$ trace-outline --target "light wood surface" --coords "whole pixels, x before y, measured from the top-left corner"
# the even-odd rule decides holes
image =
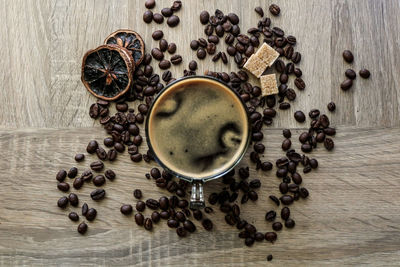
[[[280,111],[272,126],[264,129],[265,159],[274,161],[281,156],[282,128],[291,128],[294,136],[298,136],[305,126],[294,122],[293,111],[300,109],[308,112],[312,108],[319,108],[326,113],[326,104],[332,100],[337,103],[337,111],[328,115],[338,132],[333,153],[320,147],[310,155],[319,159],[320,168],[302,177],[310,193],[309,199],[298,201],[291,209],[297,227],[280,232],[276,244],[258,243],[250,248],[245,247],[236,229],[226,225],[220,211],[211,216],[216,225],[213,232],[205,232],[197,222],[199,231],[182,240],[162,222],[151,233],[141,230],[134,222],[133,217],[122,216],[118,210],[122,203],[135,204],[131,190],[141,187],[145,197],[158,197],[168,193],[159,189],[143,176],[153,165],[132,163],[125,151],[115,163],[105,165],[115,170],[118,176],[115,181],[106,183],[107,198],[99,203],[92,202],[88,194],[95,186],[86,184],[78,193],[81,203],[86,202],[98,210],[98,217],[90,226],[85,237],[76,232],[77,223],[72,223],[67,216],[70,206],[65,212],[56,206],[57,199],[63,195],[56,187],[55,175],[58,170],[77,166],[82,172],[95,157],[89,155],[83,163],[75,163],[72,156],[83,151],[90,139],[102,140],[107,134],[88,115],[88,108],[95,100],[84,88],[80,81],[80,64],[84,52],[99,45],[109,33],[120,28],[134,29],[140,33],[146,42],[146,52],[159,45],[150,38],[153,30],[162,29],[167,40],[176,42],[184,63],[171,69],[174,77],[180,77],[190,60],[197,58],[189,46],[190,40],[204,36],[198,17],[201,10],[214,11],[216,7],[226,13],[235,12],[241,17],[240,27],[244,30],[256,24],[259,19],[253,9],[260,4],[268,15],[267,7],[272,1],[243,1],[239,0],[185,1],[179,15],[181,22],[176,28],[155,24],[146,25],[142,20],[144,0],[50,1],[20,0],[12,1],[0,0],[0,38],[2,45],[0,49],[0,143],[2,150],[0,182],[0,266],[23,265],[114,265],[163,266],[193,265],[254,266],[267,265],[266,256],[272,254],[274,258],[270,265],[320,266],[325,265],[397,265],[400,261],[400,160],[400,74],[400,18],[400,2],[396,0],[298,0],[276,1],[282,8],[282,15],[273,19],[273,24],[298,37],[297,49],[304,55],[301,64],[307,89],[299,93],[290,110]],[[269,194],[278,194],[275,170],[265,173],[257,172],[252,168],[251,177],[261,179],[263,183],[256,203],[248,203],[242,210],[243,215],[264,233],[272,228],[264,219],[265,212],[275,206],[267,199]],[[350,66],[344,63],[341,54],[344,49],[351,49],[355,54],[354,70],[365,67],[371,70],[372,76],[368,81],[358,78],[350,91],[344,92],[339,89],[344,70]],[[198,74],[207,69],[219,71],[237,70],[235,65],[214,64],[208,57],[200,62]],[[207,195],[223,187],[218,180],[206,185]],[[170,5],[174,1],[158,0],[155,12]],[[299,149],[297,138],[293,138],[294,148]],[[247,158],[240,166],[248,165]]]

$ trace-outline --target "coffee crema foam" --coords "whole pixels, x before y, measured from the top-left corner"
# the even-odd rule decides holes
[[[214,176],[223,172],[229,168],[239,159],[246,147],[248,136],[248,120],[246,111],[239,99],[230,89],[215,81],[203,78],[194,78],[180,81],[166,90],[154,103],[148,122],[148,134],[153,151],[164,165],[171,170],[179,174],[196,179]]]

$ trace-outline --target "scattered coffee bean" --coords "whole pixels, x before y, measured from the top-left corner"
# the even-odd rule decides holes
[[[79,221],[79,215],[75,212],[70,212],[68,216],[71,221]]]
[[[268,211],[265,216],[265,220],[267,221],[271,221],[270,222],[275,220],[276,216],[276,212],[272,210],[270,211]]]
[[[168,26],[173,27],[177,26],[179,24],[180,20],[178,16],[174,15],[170,16],[167,20],[167,22]]]
[[[160,40],[162,39],[164,35],[163,31],[159,30],[157,30],[152,33],[152,38],[155,40]]]
[[[291,138],[291,131],[288,129],[284,129],[283,132],[283,136],[286,138]]]
[[[267,242],[268,241],[272,243],[276,241],[277,239],[277,234],[274,232],[268,232],[265,234],[265,238]]]
[[[144,222],[144,218],[143,214],[139,213],[138,213],[136,214],[135,215],[135,221],[138,226],[143,226]]]
[[[102,200],[105,196],[106,193],[104,189],[97,189],[93,191],[92,191],[90,195],[92,199],[97,201],[98,200]]]
[[[286,151],[290,149],[291,145],[291,140],[289,139],[285,139],[282,143],[282,150]]]
[[[304,80],[301,78],[296,78],[294,82],[295,86],[300,90],[304,90],[306,86]]]
[[[164,57],[164,55],[162,51],[158,48],[153,48],[151,51],[151,55],[157,60],[161,61]]]
[[[102,186],[105,182],[105,177],[102,175],[97,175],[97,176],[93,178],[93,184],[96,186]]]
[[[335,112],[336,106],[334,102],[329,102],[331,103],[328,103],[327,107],[329,111],[333,112],[334,110]]]
[[[345,76],[350,79],[352,80],[356,79],[356,73],[355,71],[351,69],[347,69],[345,72]]]
[[[304,113],[301,111],[297,111],[294,113],[294,117],[296,120],[297,121],[301,123],[305,121],[306,118]]]
[[[96,209],[92,208],[89,208],[85,216],[88,221],[92,221],[96,218],[97,214],[97,213]]]
[[[370,75],[370,71],[364,68],[365,69],[361,69],[359,72],[359,74],[362,78],[367,79],[369,78],[371,74]]]
[[[281,218],[284,220],[288,220],[288,219],[290,216],[290,209],[288,207],[284,207],[283,209],[282,207],[281,214]]]
[[[88,144],[87,149],[86,149],[89,154],[91,154],[95,153],[97,148],[98,148],[98,144],[97,141],[93,140],[91,140]]]
[[[200,14],[200,20],[201,24],[205,25],[206,24],[209,22],[210,15],[209,14],[207,11],[202,11]]]
[[[279,104],[279,109],[284,110],[291,108],[290,107],[290,103],[284,102],[283,102]]]
[[[146,206],[151,209],[156,210],[160,207],[160,205],[158,201],[154,199],[149,199],[147,200],[146,201]]]
[[[155,0],[146,0],[145,5],[146,8],[150,9],[154,8],[156,3]]]
[[[171,63],[175,65],[180,64],[182,61],[182,57],[179,55],[175,55],[171,57]]]
[[[209,219],[205,219],[202,221],[202,225],[205,230],[210,231],[213,229],[213,224],[211,220]]]
[[[142,197],[142,191],[139,189],[135,189],[133,192],[133,194],[136,199],[141,199]]]
[[[69,203],[73,206],[75,207],[78,206],[79,202],[79,200],[78,196],[74,193],[70,193],[68,197]]]
[[[62,182],[64,181],[67,175],[67,172],[65,170],[61,170],[57,173],[56,177],[57,181]]]
[[[269,7],[269,11],[275,16],[278,16],[280,13],[280,8],[279,6],[275,4],[271,4]]]
[[[144,12],[143,17],[143,21],[146,23],[150,23],[153,19],[153,12],[149,10],[148,10]]]
[[[180,226],[181,227],[177,227],[176,232],[179,237],[186,237],[187,235],[187,231],[184,227]]]
[[[173,15],[173,10],[170,8],[164,8],[161,10],[161,14],[165,17],[169,17]]]
[[[153,16],[153,20],[158,24],[159,24],[163,23],[164,19],[164,17],[159,13],[154,13]]]
[[[325,138],[324,143],[325,148],[329,151],[333,149],[334,147],[334,141],[330,138]]]
[[[150,218],[146,218],[144,222],[144,228],[149,231],[151,231],[153,227],[152,220]]]
[[[293,197],[289,195],[283,195],[280,199],[281,202],[285,205],[289,205],[293,203]]]
[[[171,64],[171,62],[165,59],[164,59],[160,61],[159,64],[159,68],[163,70],[166,69],[170,68]]]
[[[111,170],[106,170],[104,173],[105,177],[110,180],[114,180],[116,176],[115,172]]]
[[[197,57],[200,59],[204,59],[206,56],[206,51],[202,48],[201,48],[197,50]]]
[[[353,85],[353,81],[350,79],[348,79],[344,81],[341,84],[341,89],[345,91],[349,90],[352,86]]]
[[[283,226],[282,223],[278,222],[274,222],[272,225],[272,229],[275,231],[279,231],[281,230]]]
[[[63,196],[65,197],[61,197],[57,202],[58,207],[63,208],[63,209],[67,207],[65,206],[67,206],[69,201],[67,197]]]
[[[285,222],[285,226],[288,228],[293,228],[295,226],[295,222],[294,220],[289,218],[289,220],[288,218]]]
[[[255,8],[255,12],[262,17],[264,16],[264,12],[262,8],[258,6],[258,7]]]
[[[182,1],[178,0],[174,1],[171,7],[172,11],[175,12],[179,11],[181,9],[182,5]]]
[[[84,154],[76,154],[74,160],[75,158],[75,161],[79,162],[83,161],[85,157]]]
[[[84,222],[83,222],[79,224],[77,228],[78,233],[80,233],[82,235],[86,233],[88,228],[87,224]]]
[[[245,240],[245,245],[250,247],[251,246],[253,245],[255,240],[253,239],[255,238],[247,237]]]
[[[346,62],[351,63],[353,62],[354,58],[354,57],[351,51],[347,50],[346,49],[343,53],[343,57]]]
[[[278,207],[280,205],[280,201],[279,200],[276,196],[272,195],[270,195],[269,197]]]
[[[70,187],[68,183],[64,182],[60,182],[62,183],[58,183],[57,186],[57,187],[60,191],[65,192],[69,191]]]
[[[90,164],[90,168],[94,171],[101,171],[104,167],[104,166],[103,162],[99,161],[94,161],[96,162],[93,162]]]
[[[133,210],[132,206],[128,204],[125,204],[121,206],[120,210],[122,214],[127,215],[131,214]]]

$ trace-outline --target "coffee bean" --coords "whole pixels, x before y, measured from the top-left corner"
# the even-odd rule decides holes
[[[149,199],[147,200],[146,201],[146,206],[151,209],[156,210],[160,207],[160,205],[158,201],[154,199]]]
[[[105,143],[103,144],[107,147],[112,147],[114,145],[114,141],[113,138],[109,137],[108,137],[106,138],[105,138],[103,142]]]
[[[319,132],[321,133],[318,133],[316,137],[316,141],[319,143],[323,142],[325,138],[325,136],[324,132]]]
[[[125,204],[121,206],[120,210],[122,214],[127,215],[131,214],[133,210],[132,206],[128,204]]]
[[[105,177],[110,180],[114,180],[116,176],[115,172],[112,170],[106,170],[104,173]]]
[[[302,182],[302,178],[300,174],[296,172],[292,174],[292,179],[295,184],[300,185]]]
[[[173,54],[176,52],[177,47],[175,43],[169,43],[167,49],[168,53]]]
[[[65,197],[61,197],[57,202],[57,206],[64,209],[68,204],[69,201],[67,197],[63,196]]]
[[[177,0],[175,1],[174,1],[171,7],[172,11],[176,12],[180,10],[182,6],[182,1],[178,0]]]
[[[282,143],[282,150],[286,151],[290,149],[291,145],[291,140],[289,139],[285,139]]]
[[[189,69],[192,71],[195,71],[197,68],[197,62],[195,60],[191,60],[193,61],[190,61],[189,65]]]
[[[93,183],[95,186],[102,186],[105,182],[105,177],[102,175],[97,175],[95,178],[94,176]]]
[[[278,16],[280,13],[280,8],[279,6],[275,4],[271,4],[269,7],[269,11],[275,16]]]
[[[289,218],[289,220],[288,218],[285,222],[285,226],[288,228],[293,228],[295,226],[295,222],[294,220]]]
[[[93,200],[102,200],[105,196],[106,193],[104,189],[97,189],[93,191],[92,191],[90,195]]]
[[[56,177],[57,181],[62,182],[64,181],[67,175],[67,172],[65,170],[61,170],[57,173]]]
[[[312,151],[312,146],[310,144],[306,143],[304,144],[302,144],[301,149],[304,153],[308,153]]]
[[[90,168],[94,171],[101,171],[104,167],[104,166],[103,162],[99,161],[94,161],[96,162],[93,162],[90,164]]]
[[[333,112],[334,110],[335,112],[336,106],[334,102],[329,102],[331,103],[328,103],[327,107],[329,111]]]
[[[303,144],[307,142],[309,138],[310,137],[308,132],[304,132],[302,133],[301,133],[299,137],[299,141]]]
[[[245,231],[249,233],[250,234],[255,234],[257,231],[256,227],[254,225],[250,224],[246,224],[245,229]]]
[[[75,207],[78,206],[79,202],[79,200],[78,196],[74,193],[70,193],[68,197],[69,203],[73,206]]]
[[[155,0],[146,0],[145,5],[146,8],[150,9],[154,8],[156,3],[155,4]]]
[[[133,192],[133,194],[136,199],[141,199],[142,197],[142,191],[139,189],[135,189]]]
[[[171,62],[165,59],[164,59],[160,61],[159,64],[159,68],[163,70],[166,69],[170,68],[171,64]]]
[[[203,215],[201,211],[197,209],[198,210],[194,210],[193,213],[193,215],[195,219],[200,221],[203,217]]]
[[[68,216],[71,221],[79,221],[79,215],[75,212],[70,212]]]
[[[153,20],[158,24],[159,24],[163,23],[164,19],[164,17],[159,13],[154,13],[153,16]]]
[[[281,202],[285,205],[289,205],[293,203],[293,197],[289,195],[283,195],[280,199]]]
[[[278,222],[274,222],[272,225],[272,229],[275,231],[279,231],[281,230],[283,226],[282,223]]]
[[[271,170],[273,166],[271,162],[265,162],[261,163],[261,168],[263,171],[267,171]]]
[[[177,206],[178,204],[178,207],[183,209],[184,208],[188,207],[189,204],[187,200],[183,199],[181,199],[180,201],[179,199]]]
[[[213,229],[213,224],[211,220],[209,219],[205,219],[202,221],[202,225],[205,230],[210,231]]]
[[[295,117],[296,121],[301,123],[305,121],[306,118],[304,113],[301,111],[296,111],[294,114],[294,119]]]
[[[255,238],[247,237],[245,240],[245,245],[250,247],[251,246],[253,245],[255,240],[253,239]]]
[[[139,213],[138,213],[136,214],[135,215],[135,221],[138,226],[143,226],[144,222],[144,218],[143,214]]]
[[[164,196],[159,199],[159,206],[161,210],[167,210],[169,207],[169,199],[166,197]],[[152,207],[149,208],[156,209],[158,208],[158,203],[157,203],[153,201],[152,202]],[[149,198],[148,202],[150,200]],[[147,201],[146,202],[147,204]]]
[[[286,138],[291,138],[291,131],[288,129],[284,129],[283,132],[283,136]]]
[[[283,102],[279,104],[279,109],[284,110],[291,108],[290,107],[290,103],[284,102]]]
[[[293,63],[298,64],[301,60],[301,54],[299,52],[295,52],[292,57],[291,59]]]
[[[152,38],[155,40],[160,40],[162,39],[164,35],[163,31],[159,30],[157,30],[152,33]]]
[[[347,50],[345,50],[342,55],[343,55],[344,60],[349,63],[352,63],[354,59],[354,57],[351,51]]]
[[[272,195],[270,195],[269,197],[278,207],[280,205],[280,201],[279,200],[276,196]]]
[[[140,212],[144,211],[146,206],[145,202],[141,201],[138,201],[136,204],[136,210]]]
[[[91,154],[95,153],[97,148],[98,148],[98,144],[97,141],[93,140],[91,140],[88,144],[87,149],[86,149],[89,154]]]
[[[204,59],[206,56],[206,51],[202,48],[201,48],[197,50],[197,57],[200,59]]]
[[[159,49],[157,48],[153,48],[151,51],[151,53],[154,59],[155,58],[157,60],[161,61],[164,57],[164,56],[163,52]]]
[[[258,200],[258,196],[257,192],[256,192],[252,190],[248,192],[249,199],[253,201],[257,201]]]
[[[324,143],[325,148],[330,151],[331,150],[334,148],[334,141],[330,138],[325,138]]]
[[[74,158],[75,160],[75,161],[79,162],[83,161],[85,157],[84,154],[76,154]]]
[[[188,220],[187,220],[183,222],[183,226],[187,231],[192,233],[196,230],[196,226],[194,225],[192,221]]]
[[[149,231],[151,231],[153,227],[152,220],[150,218],[146,218],[144,222],[144,228]]]
[[[86,215],[85,216],[88,221],[92,221],[96,218],[97,214],[97,213],[96,209],[92,208],[89,208],[87,211]]]
[[[262,8],[258,6],[258,7],[255,8],[255,12],[262,17],[264,16],[264,12]]]
[[[179,55],[175,55],[171,57],[171,63],[175,65],[180,64],[182,61],[182,57]]]
[[[302,78],[296,78],[294,82],[295,86],[300,90],[304,90],[306,86],[305,83]]]
[[[239,18],[236,14],[232,13],[229,13],[227,16],[230,22],[234,25],[238,24],[239,22]]]
[[[153,12],[149,10],[148,10],[144,12],[143,17],[143,21],[146,23],[150,23],[152,21],[153,17]]]
[[[70,187],[68,183],[64,182],[61,182],[57,184],[57,188],[61,191],[65,192],[69,191]]]
[[[311,166],[308,165],[304,167],[303,172],[304,173],[308,173],[312,170]]]
[[[200,14],[200,20],[201,24],[205,25],[206,24],[209,22],[210,15],[209,14],[207,11],[202,11]]]
[[[193,50],[197,50],[199,47],[199,42],[196,40],[192,40],[190,44],[191,49]]]
[[[362,78],[367,79],[369,78],[371,74],[370,75],[370,71],[364,68],[360,70],[359,73],[359,74]]]
[[[277,239],[277,234],[274,232],[268,232],[265,234],[265,238],[267,242],[268,241],[272,243],[276,241]]]
[[[180,20],[178,16],[174,15],[170,16],[167,20],[167,22],[168,26],[173,27],[177,26],[179,24]]]
[[[268,211],[265,216],[265,220],[268,221],[274,221],[276,217],[276,212],[272,210],[270,211]]]
[[[348,80],[343,81],[340,86],[341,86],[341,89],[345,91],[349,90],[352,86],[353,85],[353,81],[350,79],[346,79]]]
[[[88,228],[87,224],[84,222],[83,222],[79,224],[77,228],[78,233],[80,233],[82,235],[86,233]]]
[[[286,194],[288,191],[288,184],[286,182],[282,182],[281,184],[280,182],[279,189],[282,194]]]
[[[288,207],[284,207],[283,209],[282,207],[281,214],[281,218],[284,220],[288,220],[288,219],[290,216],[290,209]]]
[[[355,71],[351,69],[347,69],[345,72],[345,76],[350,79],[352,80],[356,79],[356,73]]]
[[[173,12],[171,8],[164,8],[161,10],[161,14],[165,17],[169,17],[173,15]]]
[[[106,160],[107,158],[107,153],[103,148],[99,147],[96,151],[96,153],[97,157],[101,160]]]

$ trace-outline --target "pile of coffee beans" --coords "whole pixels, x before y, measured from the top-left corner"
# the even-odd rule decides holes
[[[149,9],[147,10],[145,11],[143,15],[143,21],[146,23],[150,23],[153,21],[158,24],[163,24],[164,20],[165,17],[167,21],[167,25],[170,27],[175,27],[179,24],[180,20],[179,17],[174,14],[180,10],[182,6],[182,2],[180,1],[174,1],[171,7],[162,8],[161,10],[161,14],[159,13],[153,13],[150,9],[153,9],[156,5],[156,4],[155,0],[146,0],[145,3],[145,7]]]
[[[352,69],[347,69],[345,72],[346,79],[342,82],[340,86],[343,91],[347,91],[348,90],[352,87],[353,83],[353,82],[356,78],[356,72]],[[345,50],[342,55],[344,60],[349,64],[353,63],[354,59],[353,53],[349,50]],[[362,78],[367,79],[370,77],[370,71],[364,68],[359,71],[359,74]]]

